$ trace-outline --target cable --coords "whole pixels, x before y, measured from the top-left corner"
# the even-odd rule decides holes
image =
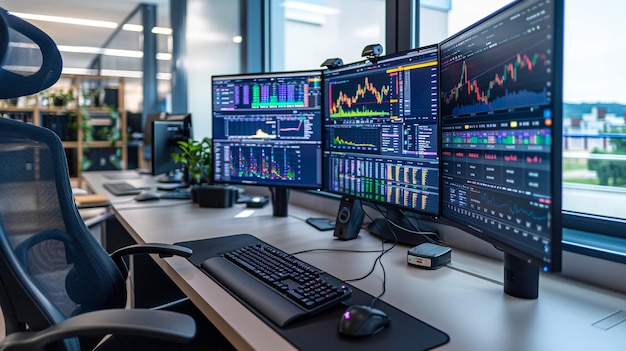
[[[400,230],[403,238],[407,235],[419,235],[425,238],[425,240],[433,244],[440,245],[444,245],[444,243],[436,232],[423,232],[419,226],[419,219],[413,216],[409,216],[403,209],[393,209],[397,215],[392,218],[389,213],[389,209],[383,210],[376,204],[365,204],[378,210],[386,224],[389,229],[387,232],[394,236],[394,240],[400,241],[398,234],[393,232],[390,226],[393,226]],[[371,229],[378,229],[379,235],[383,237],[390,235],[385,235],[379,224],[381,218],[373,219],[368,215],[370,222],[368,225]],[[400,223],[408,222],[408,226],[412,227],[414,230],[408,228],[402,224]],[[434,235],[435,239],[432,238],[430,234]],[[375,228],[371,228],[372,224],[376,227]],[[414,219],[416,223],[413,223],[412,219]],[[394,218],[397,216],[401,216],[398,218]],[[411,243],[409,242],[403,242],[404,243]]]
[[[440,239],[438,234],[436,235],[437,239],[438,240],[434,240],[429,237],[429,235],[425,235],[423,231],[419,228],[419,220],[416,219],[417,227],[409,220],[406,221],[415,229],[415,231],[402,227],[395,223],[391,222],[391,224],[396,226],[410,233],[422,235],[428,241],[433,244],[437,244],[438,245],[443,244],[443,241]],[[408,217],[404,211],[405,210],[399,209],[400,213],[408,219],[410,218]]]
[[[388,252],[394,248],[398,243],[397,236],[393,229],[389,224],[390,221],[377,204],[376,203],[375,207],[378,211],[385,219],[385,221],[389,227],[389,229],[392,234],[394,238],[394,242],[392,244],[389,248],[385,248],[385,241],[383,238],[381,241],[381,248],[379,256],[375,260],[373,265],[369,272],[364,276],[360,278],[348,280],[345,281],[355,281],[364,279],[373,273],[375,269],[377,264],[381,267],[383,273],[382,292],[371,300],[370,307],[373,307],[376,302],[386,293],[386,271],[384,265],[382,261],[382,257]],[[368,218],[375,223],[376,226],[378,227],[378,223],[374,221],[372,217],[365,211],[363,211]],[[377,228],[381,230],[382,228]]]

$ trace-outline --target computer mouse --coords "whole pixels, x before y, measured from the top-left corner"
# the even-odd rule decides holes
[[[144,191],[136,195],[134,199],[137,201],[149,201],[158,200],[160,199],[160,195],[158,193],[151,191]]]
[[[377,333],[390,324],[390,320],[385,312],[369,306],[363,305],[352,305],[343,313],[338,324],[338,332],[343,335],[355,337],[372,335]]]

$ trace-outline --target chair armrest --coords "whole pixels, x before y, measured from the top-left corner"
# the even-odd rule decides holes
[[[0,341],[0,350],[13,351],[44,350],[45,346],[53,342],[73,337],[88,336],[104,336],[110,334],[119,335],[140,336],[176,342],[188,342],[195,336],[196,328],[194,320],[189,316],[171,311],[138,309],[133,310],[117,309],[111,309],[85,313],[68,319],[41,331],[33,332],[18,332],[10,334],[4,339]]]
[[[137,254],[159,254],[160,257],[180,256],[186,258],[192,255],[193,251],[189,248],[178,245],[158,243],[147,243],[143,244],[137,244],[126,246],[114,251],[110,256],[118,267],[123,276],[126,278],[128,273],[128,269],[122,257],[125,256]]]

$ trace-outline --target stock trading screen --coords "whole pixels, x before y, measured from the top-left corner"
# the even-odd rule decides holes
[[[554,49],[554,20],[550,0],[522,3],[501,15],[496,16],[456,37],[441,44],[441,62],[440,89],[442,128],[442,215],[518,249],[545,260],[542,264],[550,264],[552,215],[555,185],[553,172],[561,172],[552,168],[554,154],[553,141],[559,143],[560,127],[554,117],[554,88],[555,84]]]
[[[310,188],[321,188],[321,144],[322,140],[321,99],[321,71],[307,71],[301,72],[264,73],[212,77],[213,107],[214,179],[217,182]]]
[[[438,66],[436,45],[392,56],[385,56],[373,62],[361,62],[324,72],[324,133],[324,186],[327,191],[354,196],[361,199],[409,209],[433,215],[439,214]]]

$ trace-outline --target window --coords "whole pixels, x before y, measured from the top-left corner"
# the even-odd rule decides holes
[[[626,74],[621,58],[626,52],[626,44],[619,35],[626,29],[626,24],[620,18],[620,12],[626,10],[626,3],[617,0],[597,2],[592,5],[587,1],[579,0],[565,2],[564,84],[563,179],[563,210],[582,213],[626,219],[623,202],[626,197],[626,91],[621,87]],[[589,18],[598,19],[589,22]]]

